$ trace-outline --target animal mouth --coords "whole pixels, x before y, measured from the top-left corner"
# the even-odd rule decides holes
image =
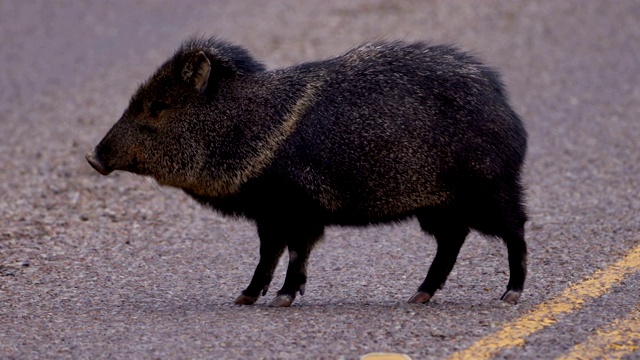
[[[135,174],[140,175],[147,175],[147,174],[144,170],[140,165],[141,164],[135,160],[137,159],[134,159],[129,165],[125,166],[122,170]]]

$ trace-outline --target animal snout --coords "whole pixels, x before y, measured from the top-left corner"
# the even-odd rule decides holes
[[[88,162],[96,171],[105,176],[111,173],[113,170],[106,166],[103,161],[101,161],[95,148],[92,151],[88,152],[85,156],[85,157]]]

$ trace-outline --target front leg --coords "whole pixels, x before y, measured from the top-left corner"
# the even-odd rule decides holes
[[[258,224],[258,233],[260,240],[260,259],[249,286],[244,290],[240,296],[235,299],[235,303],[241,305],[250,305],[255,303],[261,294],[265,296],[277,265],[278,260],[284,251],[286,244],[283,237],[281,236],[269,226]]]
[[[287,307],[291,305],[295,298],[298,292],[303,296],[307,279],[306,268],[309,255],[315,244],[321,239],[324,229],[324,225],[312,224],[297,224],[295,230],[289,234],[287,243],[289,254],[289,261],[285,281],[282,287],[278,292],[276,297],[268,305],[272,307]]]

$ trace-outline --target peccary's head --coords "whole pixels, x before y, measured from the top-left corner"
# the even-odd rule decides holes
[[[154,177],[160,184],[183,187],[198,181],[205,165],[211,144],[216,138],[219,128],[225,126],[224,121],[216,121],[211,106],[220,87],[238,77],[265,70],[263,66],[257,62],[242,48],[211,38],[211,39],[190,39],[138,89],[131,99],[128,107],[122,116],[93,150],[86,154],[86,159],[93,168],[104,176],[117,169]]]

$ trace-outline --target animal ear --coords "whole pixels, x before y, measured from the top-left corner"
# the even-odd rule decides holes
[[[211,63],[203,51],[199,51],[191,56],[187,61],[182,71],[182,76],[185,81],[194,86],[195,89],[201,93],[204,93],[207,87],[211,70]]]

